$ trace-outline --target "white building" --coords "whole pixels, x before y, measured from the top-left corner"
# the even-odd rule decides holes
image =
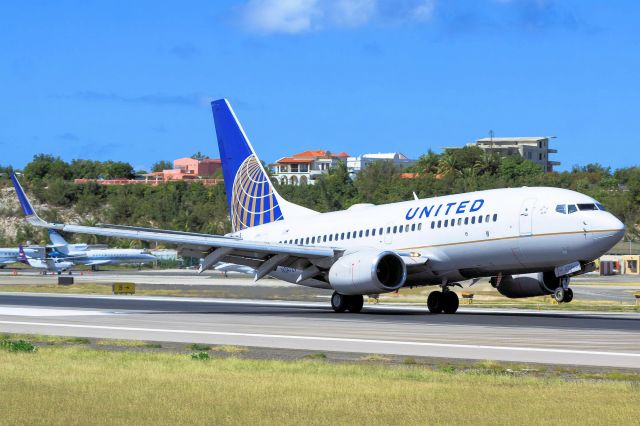
[[[549,149],[549,140],[555,137],[543,136],[539,137],[503,137],[483,138],[479,139],[474,143],[468,145],[473,146],[477,146],[485,151],[492,152],[502,157],[516,155],[540,165],[547,172],[553,171],[553,166],[560,165],[560,162],[549,160],[549,154],[557,153],[557,149]]]
[[[287,157],[283,157],[270,166],[273,172],[272,178],[282,184],[302,185],[307,184],[314,184],[316,179],[321,175],[326,173],[339,162],[344,162],[349,157],[347,153],[343,152],[337,154],[333,154],[329,151],[323,150],[309,150]]]
[[[402,169],[409,167],[415,164],[416,160],[410,159],[403,154],[398,152],[392,153],[373,153],[347,158],[347,168],[351,177],[353,177],[369,164],[379,161],[386,161],[391,162],[396,166]]]

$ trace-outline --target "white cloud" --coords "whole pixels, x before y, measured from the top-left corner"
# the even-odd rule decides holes
[[[244,16],[247,26],[253,31],[268,33],[273,33],[277,32],[286,33],[296,33],[310,31],[321,17],[321,11],[318,7],[319,0],[250,0],[246,5],[244,9]]]
[[[412,15],[415,20],[421,22],[425,22],[431,20],[435,7],[435,0],[425,0],[413,7]]]
[[[353,27],[363,25],[370,21],[375,16],[377,7],[376,0],[335,0],[332,2],[325,2],[329,13],[328,19],[338,26]]]
[[[261,33],[285,33],[292,34],[312,31],[330,27],[350,28],[363,26],[372,22],[387,23],[404,23],[411,22],[424,23],[431,19],[437,0],[282,0],[249,0],[242,9],[244,21],[249,30]]]

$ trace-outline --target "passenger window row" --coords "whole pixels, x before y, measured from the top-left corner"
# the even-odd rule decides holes
[[[338,241],[361,238],[366,238],[390,234],[413,232],[422,230],[422,223],[413,224],[397,225],[370,229],[351,231],[315,236],[279,241],[279,243],[284,244],[302,245],[317,244]],[[470,225],[493,222],[497,222],[498,217],[497,213],[462,218],[440,220],[431,222],[431,229],[468,225]]]
[[[488,223],[492,221],[497,222],[498,217],[497,213],[492,215],[488,214],[484,216],[482,215],[453,219],[445,219],[444,221],[440,220],[431,222],[431,229],[446,227],[453,227],[458,226],[479,224],[483,223]]]
[[[373,237],[384,234],[384,227],[352,231],[303,238],[280,241],[280,243],[289,244],[302,244],[306,245],[311,244],[321,243],[360,238],[366,238]],[[390,225],[386,230],[387,234],[391,233],[420,231],[422,228],[422,223],[414,224],[416,223],[391,227]]]

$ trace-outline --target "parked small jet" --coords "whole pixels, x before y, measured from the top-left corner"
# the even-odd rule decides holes
[[[363,306],[363,295],[390,292],[409,286],[436,285],[441,289],[430,293],[426,305],[432,313],[455,313],[460,301],[451,287],[487,276],[499,292],[508,297],[527,297],[551,294],[560,302],[570,302],[574,294],[569,286],[570,277],[593,270],[593,262],[618,242],[624,236],[625,226],[592,197],[573,191],[550,187],[496,189],[381,205],[357,204],[343,211],[320,213],[287,201],[277,193],[227,99],[211,102],[233,232],[224,236],[117,225],[91,226],[49,223],[38,217],[15,176],[11,176],[27,221],[34,226],[71,232],[153,241],[176,245],[191,256],[203,258],[201,272],[222,261],[254,268],[256,280],[269,275],[292,283],[333,290],[331,305],[336,312],[359,312]]]
[[[227,273],[230,272],[253,275],[256,270],[248,266],[233,264],[232,263],[220,262],[213,268],[215,271],[222,272],[226,276]]]
[[[0,248],[0,269],[4,268],[8,265],[15,263],[19,263],[19,248]],[[32,256],[37,256],[39,250],[30,248],[25,248],[24,251],[27,255]]]
[[[71,262],[77,265],[84,265],[91,266],[94,270],[103,265],[128,264],[141,264],[151,262],[155,262],[157,258],[144,249],[94,249],[85,244],[70,244],[56,231],[50,228],[49,233],[52,245],[47,247],[53,249],[49,252],[49,256]]]

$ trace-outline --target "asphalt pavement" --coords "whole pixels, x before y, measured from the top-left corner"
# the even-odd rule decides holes
[[[636,368],[640,369],[640,313],[546,312],[503,309],[462,308],[454,315],[433,315],[418,307],[366,305],[361,314],[335,314],[326,302],[303,302],[127,296],[113,296],[0,293],[0,331],[106,338],[241,345],[245,346],[339,352],[371,353],[481,360],[487,359],[513,362]]]

